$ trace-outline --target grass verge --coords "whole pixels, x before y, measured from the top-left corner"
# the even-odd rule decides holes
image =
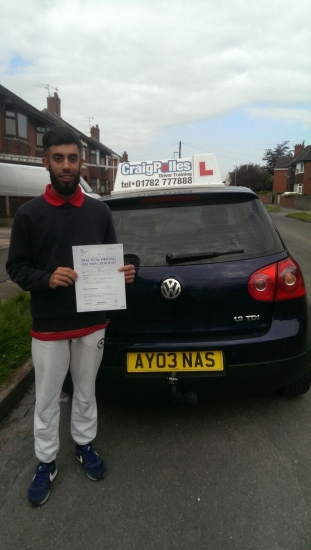
[[[266,208],[269,213],[272,212],[281,212],[281,209],[277,206],[266,206]]]
[[[0,303],[0,383],[6,382],[16,368],[20,367],[31,355],[31,339],[30,335],[31,317],[29,307],[30,297],[29,293],[20,293]]]
[[[308,212],[295,212],[293,213],[289,213],[288,212],[287,217],[297,219],[302,221],[311,223],[311,214]]]

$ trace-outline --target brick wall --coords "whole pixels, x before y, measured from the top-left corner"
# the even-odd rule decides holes
[[[282,170],[280,169],[276,169],[278,170],[274,170],[273,183],[273,192],[276,193],[282,193],[286,191],[287,191],[287,183],[288,177],[287,179],[288,170],[286,169]]]
[[[99,141],[100,141],[100,130],[97,124],[96,127],[94,126],[91,127],[91,136],[93,137]]]
[[[295,196],[290,196],[288,197],[284,196],[280,196],[280,201],[279,203],[281,207],[292,208],[294,208]]]
[[[30,123],[30,121],[28,121],[28,137],[30,144],[30,156],[37,156],[36,151],[36,125]]]
[[[28,141],[19,139],[20,138],[10,138],[6,137],[5,140],[5,153],[9,154],[20,155],[31,156],[30,151],[30,144]]]
[[[294,207],[295,209],[307,211],[311,209],[311,196],[309,195],[299,195],[295,197],[294,198]]]
[[[43,148],[38,148],[37,146],[35,156],[41,158],[42,158],[44,153]]]
[[[305,165],[305,169],[303,182],[303,194],[306,195],[311,195],[311,162],[306,162]]]
[[[268,195],[258,195],[260,199],[264,205],[268,205],[272,204],[272,195],[270,194]]]
[[[12,221],[19,207],[31,200],[31,197],[19,197],[15,196],[13,197],[9,197],[9,211],[10,217],[8,217],[6,201],[6,197],[0,196],[0,225],[7,225],[9,221]]]

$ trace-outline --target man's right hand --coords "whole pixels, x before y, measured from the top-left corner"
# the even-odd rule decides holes
[[[67,287],[72,284],[77,280],[78,276],[78,275],[73,269],[65,267],[58,267],[51,276],[50,281],[50,286],[53,290],[54,289],[58,286],[62,286]]]

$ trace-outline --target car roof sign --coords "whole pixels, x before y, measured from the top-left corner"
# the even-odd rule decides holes
[[[161,160],[134,162],[125,162],[119,164],[114,187],[112,194],[128,192],[131,193],[138,191],[153,191],[167,189],[187,188],[200,186],[207,187],[224,187],[225,185],[221,180],[220,174],[215,154],[211,153],[207,154],[195,155],[190,158],[184,158]]]

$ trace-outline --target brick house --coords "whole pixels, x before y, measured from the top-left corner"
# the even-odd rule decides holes
[[[311,195],[311,145],[304,147],[302,144],[300,151],[296,151],[296,145],[295,150],[295,155],[288,169],[288,182],[287,191],[291,192],[295,192],[304,195]]]
[[[2,86],[0,84],[0,162],[18,163],[21,164],[42,165],[41,158],[43,154],[42,143],[42,134],[51,126],[46,116],[38,110]]]
[[[303,142],[302,144],[295,145],[294,157],[280,157],[276,162],[274,171],[273,192],[278,194],[278,202],[281,206],[303,210],[311,210],[311,145],[305,147]],[[288,193],[295,193],[298,195],[288,195]]]
[[[40,111],[4,87],[0,84],[0,162],[33,165],[42,165],[41,159],[43,155],[42,138],[46,130],[56,125],[63,125],[72,129],[79,135],[83,145],[83,166],[81,170],[81,175],[97,193],[102,194],[110,193],[114,185],[118,163],[123,160],[128,160],[127,153],[120,156],[100,142],[100,131],[98,125],[91,127],[91,136],[87,136],[69,124],[61,118],[61,101],[57,92],[47,98],[47,108]]]
[[[91,136],[87,136],[77,130],[61,118],[61,101],[56,91],[54,95],[47,98],[47,108],[41,112],[49,119],[50,126],[63,125],[77,132],[82,142],[83,147],[82,152],[84,162],[81,171],[81,175],[89,184],[92,187],[93,191],[103,195],[108,194],[113,190],[117,169],[119,162],[128,159],[127,153],[125,151],[122,157],[117,154],[102,143],[100,141],[100,130],[98,125],[92,126],[90,130]]]
[[[285,192],[293,192],[305,195],[311,195],[311,146],[304,147],[304,144],[295,145],[294,157],[280,157],[276,162],[274,170],[273,191],[275,193],[281,194]]]
[[[273,180],[273,193],[282,193],[287,191],[288,175],[288,168],[293,158],[292,156],[286,156],[282,157],[279,157],[276,162],[274,169]]]

